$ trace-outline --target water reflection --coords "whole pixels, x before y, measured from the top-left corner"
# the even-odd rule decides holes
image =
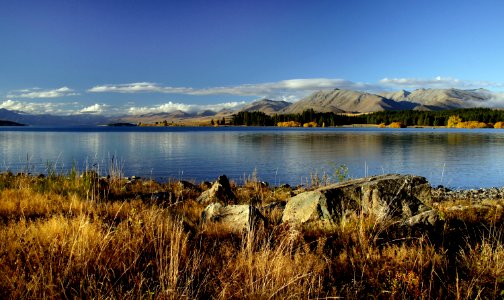
[[[500,131],[476,130],[459,131],[427,130],[347,130],[337,129],[315,130],[261,130],[239,129],[215,130],[210,129],[178,130],[130,130],[48,131],[0,131],[1,170],[23,171],[28,168],[33,172],[44,172],[49,162],[57,165],[60,170],[67,170],[74,164],[80,169],[98,166],[106,173],[112,159],[121,166],[124,174],[165,179],[169,177],[202,180],[211,180],[223,173],[239,181],[256,171],[261,179],[276,184],[283,183],[298,184],[305,183],[311,172],[332,174],[337,166],[344,164],[348,166],[351,177],[388,173],[407,173],[425,176],[435,185],[440,184],[456,187],[483,187],[504,185],[503,175],[504,161],[500,154],[504,148],[504,136]]]

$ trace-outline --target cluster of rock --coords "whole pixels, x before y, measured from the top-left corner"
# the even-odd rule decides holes
[[[431,188],[426,179],[422,177],[407,175],[384,175],[347,181],[335,184],[312,191],[303,193],[293,197],[288,202],[281,222],[298,225],[308,225],[312,228],[329,230],[336,227],[342,217],[356,211],[360,211],[367,215],[373,215],[377,220],[393,219],[412,226],[419,224],[427,224],[434,225],[439,219],[437,212],[432,207]]]
[[[266,222],[266,220],[256,207],[248,204],[244,205],[237,205],[236,202],[237,199],[231,188],[228,178],[224,175],[221,175],[214,183],[211,188],[205,191],[198,197],[196,201],[202,204],[208,204],[202,214],[201,220],[202,224],[207,224],[213,222],[217,222],[228,226],[231,231],[243,231],[250,230],[254,224],[260,221]]]
[[[270,204],[283,210],[282,223],[297,227],[306,227],[321,230],[330,230],[338,225],[341,219],[349,214],[356,212],[361,212],[367,215],[373,215],[378,219],[385,218],[410,227],[423,226],[438,226],[441,221],[437,210],[432,207],[432,200],[431,187],[425,178],[411,175],[383,175],[347,181],[331,185],[312,191],[303,192],[290,198],[285,205]],[[268,207],[260,208],[250,205],[236,205],[236,197],[232,191],[227,176],[220,176],[216,182],[197,199],[198,202],[207,205],[202,215],[202,223],[207,224],[215,222],[228,226],[232,231],[240,231],[249,230],[259,222],[267,223],[266,219],[261,212],[270,208]]]
[[[437,202],[452,200],[467,199],[475,202],[479,202],[483,200],[487,200],[504,199],[504,187],[500,188],[493,187],[493,188],[472,189],[468,190],[453,190],[446,188],[442,186],[437,187],[432,189],[432,198]]]

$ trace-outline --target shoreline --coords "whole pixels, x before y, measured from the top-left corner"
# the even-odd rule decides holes
[[[476,201],[499,199],[504,199],[504,186],[498,187],[462,188],[451,188],[441,185],[436,186],[430,185],[433,197],[441,201],[445,201],[457,199],[468,199]],[[195,186],[210,186],[211,182],[203,180],[199,182],[193,179],[188,179],[166,178],[160,179],[146,178],[134,175],[114,178],[107,176],[100,175],[94,171],[85,171],[83,172],[77,172],[74,174],[80,174],[80,177],[86,176],[87,173],[92,173],[97,180],[105,181],[114,180],[119,180],[126,183],[137,182],[156,182],[157,184],[176,183],[180,183],[185,184],[189,183]],[[287,183],[281,183],[276,186],[264,181],[256,181],[263,187],[273,190],[277,189],[302,190],[311,190],[339,183],[338,182],[332,182],[328,184],[311,185],[307,186],[302,184],[293,186]],[[40,173],[36,174],[21,172],[14,173],[10,171],[2,171],[0,176],[17,177],[23,177],[40,179],[44,180],[52,176],[68,178],[69,174],[46,174]],[[246,179],[240,184],[237,183],[235,179],[230,179],[234,186],[240,188],[245,186],[252,180]],[[346,178],[339,182],[370,178],[383,175],[371,175],[367,177],[355,178]],[[386,174],[389,175],[400,175],[398,174]]]

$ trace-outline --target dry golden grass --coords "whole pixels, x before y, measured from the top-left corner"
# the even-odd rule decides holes
[[[144,298],[167,299],[199,298],[296,299],[341,297],[353,299],[368,298],[407,299],[498,299],[504,295],[504,257],[502,219],[502,200],[481,203],[492,208],[482,214],[466,210],[462,213],[452,208],[468,204],[465,200],[442,203],[438,206],[448,224],[438,240],[427,236],[401,236],[397,225],[387,217],[352,213],[345,216],[331,233],[323,233],[302,231],[280,224],[281,208],[274,207],[268,217],[272,226],[258,228],[248,233],[238,234],[220,224],[212,224],[200,227],[198,223],[203,207],[194,201],[201,191],[199,187],[186,188],[176,183],[137,182],[128,183],[122,179],[108,185],[105,194],[98,182],[79,177],[56,176],[43,178],[0,174],[0,260],[0,299],[89,298],[109,298],[132,299]],[[232,185],[240,202],[261,205],[287,200],[292,190],[270,188],[252,178],[242,186]],[[154,202],[150,194],[165,193],[172,196]],[[473,236],[469,232],[481,232]]]

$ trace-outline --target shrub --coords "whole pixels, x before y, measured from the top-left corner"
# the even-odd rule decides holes
[[[489,128],[489,125],[483,122],[473,121],[469,121],[465,122],[461,122],[457,123],[455,127],[458,128],[466,128],[470,129],[481,128]]]
[[[279,127],[301,127],[301,124],[299,122],[293,121],[289,121],[285,122],[278,122],[277,125]]]
[[[389,124],[389,128],[405,128],[408,127],[401,122],[391,122],[393,123]]]
[[[462,119],[457,115],[453,115],[451,116],[450,116],[447,122],[447,127],[450,128],[454,128],[456,127],[458,123],[462,122]]]
[[[308,127],[318,127],[317,123],[315,122],[307,122],[309,123],[305,123],[304,122],[303,127],[307,128]]]

